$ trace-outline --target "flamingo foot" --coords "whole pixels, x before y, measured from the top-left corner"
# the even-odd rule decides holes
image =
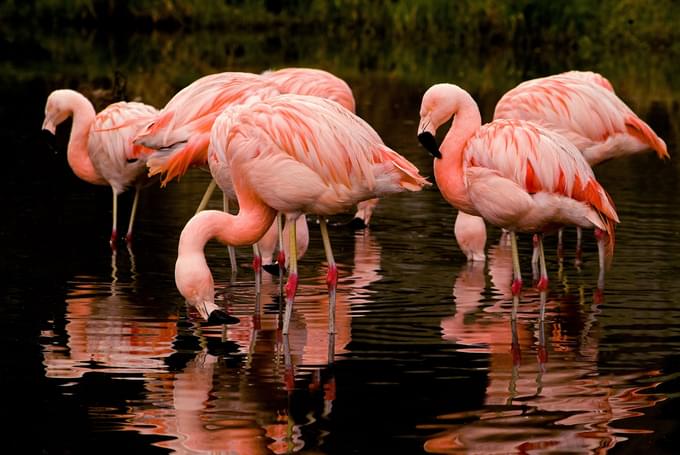
[[[548,289],[548,278],[544,276],[541,276],[536,286],[537,290],[540,291],[544,291]]]
[[[236,324],[240,322],[240,319],[229,315],[225,312],[221,310],[217,309],[211,312],[207,321],[207,324],[212,325],[219,325]]]
[[[115,248],[116,243],[117,239],[117,231],[114,229],[111,234],[110,241],[110,246],[113,248]]]
[[[132,233],[131,231],[126,234],[125,239],[126,242],[129,246],[132,242]]]

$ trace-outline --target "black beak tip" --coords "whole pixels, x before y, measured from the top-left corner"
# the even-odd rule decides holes
[[[441,158],[442,156],[435,138],[431,133],[427,132],[422,133],[418,134],[418,139],[422,146],[432,154],[436,158]]]
[[[236,324],[241,321],[237,318],[229,315],[225,312],[221,310],[217,309],[211,312],[207,321],[207,325],[213,325]]]

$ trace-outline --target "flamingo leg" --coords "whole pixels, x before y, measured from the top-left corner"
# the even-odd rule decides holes
[[[230,264],[232,274],[235,274],[237,270],[237,266],[235,246],[229,245],[227,247]],[[229,213],[229,200],[226,194],[223,193],[223,210],[225,213]],[[214,179],[212,182],[214,183]]]
[[[535,283],[539,278],[539,257],[540,255],[538,245],[539,240],[538,238],[538,234],[534,234],[532,238],[532,242],[533,246],[531,263],[532,267],[532,277]]]
[[[576,251],[575,256],[576,254],[575,263],[576,267],[580,267],[582,264],[582,228],[578,226],[577,227],[577,236]]]
[[[513,268],[513,275],[514,275],[511,288],[513,297],[512,320],[516,319],[520,293],[522,285],[522,281],[516,235],[514,231],[510,231],[510,237],[512,254]]]
[[[286,259],[284,246],[283,231],[283,216],[280,212],[277,216],[277,223],[278,237],[279,249],[278,253],[277,260],[279,266],[280,276],[282,278],[284,274],[285,270],[285,263]]]
[[[262,269],[262,259],[257,242],[253,246],[253,267],[255,275],[255,286],[256,294],[259,294],[261,291]]]
[[[113,216],[112,228],[110,240],[110,246],[115,249],[115,245],[117,238],[117,222],[118,200],[118,196],[115,190],[113,190],[113,208],[112,210]]]
[[[539,256],[540,266],[540,273],[539,280],[537,284],[537,288],[539,291],[543,291],[547,290],[548,286],[548,278],[547,269],[544,251],[543,240],[543,234],[536,234],[537,243],[537,247]]]
[[[558,233],[557,252],[558,258],[561,262],[563,259],[563,250],[564,252],[563,245],[563,236],[564,228],[559,228]]]
[[[320,226],[324,248],[328,264],[327,283],[329,295],[329,319],[328,334],[335,334],[335,317],[336,295],[336,290],[338,278],[337,266],[334,259],[328,233],[327,223],[325,219],[320,218]]]
[[[201,200],[197,209],[196,208],[196,213],[197,213],[205,209],[215,189],[216,185],[216,183],[214,179],[212,179],[205,192]]]
[[[287,222],[291,223],[290,232],[290,244],[289,273],[287,283],[285,287],[286,303],[283,326],[282,333],[286,336],[289,332],[290,320],[292,316],[292,310],[295,296],[298,284],[297,246],[296,237],[296,225],[295,220],[287,219]]]
[[[604,280],[606,264],[606,252],[605,243],[607,234],[603,231],[596,228],[595,235],[597,240],[599,265],[598,282],[597,286],[600,293],[604,288]]]
[[[126,238],[126,242],[129,244],[132,239],[132,232],[135,219],[136,213],[138,206],[139,197],[140,189],[138,185],[135,189],[135,193],[132,206]]]

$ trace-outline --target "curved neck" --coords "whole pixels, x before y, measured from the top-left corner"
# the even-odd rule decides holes
[[[203,254],[204,246],[210,239],[214,238],[224,244],[236,246],[252,245],[258,241],[272,224],[277,212],[253,196],[248,201],[242,201],[243,198],[239,198],[240,209],[238,215],[232,215],[221,211],[211,210],[202,211],[191,218],[182,231],[180,238],[178,250],[178,256],[197,253]]]
[[[71,98],[70,105],[72,109],[73,120],[67,152],[67,160],[74,173],[83,180],[95,184],[107,184],[106,180],[96,170],[90,158],[88,146],[88,140],[91,127],[93,124],[96,116],[94,108],[87,98],[78,93],[74,92]]]
[[[440,149],[442,153],[442,158],[435,159],[434,164],[435,179],[445,199],[458,208],[472,214],[477,213],[470,201],[465,187],[463,169],[465,147],[470,138],[477,133],[481,125],[481,116],[475,101],[466,93],[467,97],[463,99],[458,110],[455,115],[450,128],[441,144]]]

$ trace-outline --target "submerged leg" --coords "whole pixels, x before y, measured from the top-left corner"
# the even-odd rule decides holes
[[[135,193],[132,206],[126,238],[126,242],[129,244],[132,239],[132,234],[135,217],[138,206],[139,195],[140,189],[138,185],[135,189]]]
[[[512,320],[516,319],[520,293],[522,285],[522,282],[517,244],[516,235],[514,231],[510,231],[510,237],[512,254],[513,268],[513,279],[511,289],[513,297]]]
[[[292,316],[292,309],[298,285],[297,247],[296,236],[296,220],[287,218],[286,222],[290,224],[290,244],[289,273],[287,282],[285,288],[286,302],[282,334],[287,335],[289,332],[290,320]]]
[[[205,192],[202,198],[196,211],[196,213],[197,213],[205,209],[213,193],[216,186],[216,183],[214,179],[212,179]]]
[[[324,248],[328,264],[327,283],[329,295],[329,319],[328,334],[335,334],[335,317],[336,295],[336,290],[338,278],[337,266],[334,259],[328,233],[327,224],[325,220],[321,218],[320,221],[320,226]]]

